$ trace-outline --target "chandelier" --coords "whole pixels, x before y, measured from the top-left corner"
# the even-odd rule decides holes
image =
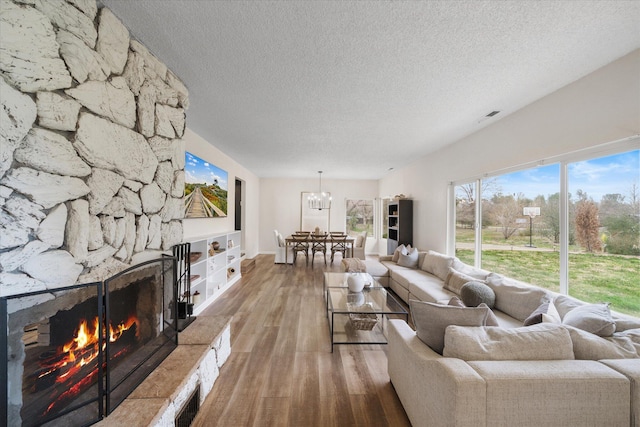
[[[331,197],[330,193],[322,191],[322,180],[321,182],[322,171],[318,171],[319,175],[319,191],[316,193],[311,193],[308,197],[308,204],[310,209],[318,209],[316,210],[330,209],[331,205]]]

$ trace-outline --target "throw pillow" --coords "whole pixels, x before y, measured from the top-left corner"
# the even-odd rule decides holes
[[[444,346],[444,337],[446,327],[450,325],[471,326],[484,326],[490,310],[486,307],[458,307],[425,302],[410,299],[409,303],[412,316],[418,338],[437,353],[442,354]]]
[[[392,257],[392,261],[397,263],[399,258],[399,255],[408,248],[410,248],[410,246],[409,244],[406,248],[404,244],[400,244],[395,250]]]
[[[454,296],[449,300],[448,305],[452,306],[461,307],[466,307],[464,304],[458,297]]]
[[[567,295],[561,295],[563,294],[555,296],[557,297],[554,300],[554,304],[556,308],[560,315],[561,319],[564,319],[564,316],[570,311],[576,308],[587,304],[582,301]]]
[[[482,303],[486,304],[489,308],[493,308],[495,301],[495,294],[493,290],[484,283],[476,281],[471,281],[461,286],[460,295],[461,299],[466,306],[471,307],[476,307]]]
[[[543,301],[541,305],[529,316],[525,320],[523,323],[524,326],[530,326],[535,324],[544,323],[561,323],[561,320],[556,308],[552,301],[548,299]]]
[[[550,299],[546,290],[530,284],[513,279],[505,277],[495,273],[491,273],[487,278],[486,284],[492,288],[495,294],[495,308],[505,313],[518,320],[523,321],[534,311],[535,311],[544,299]]]
[[[615,331],[616,326],[611,315],[608,304],[603,303],[601,304],[587,304],[576,308],[568,312],[563,319],[563,324],[575,327],[602,337],[612,336]]]
[[[494,312],[490,309],[489,310],[489,311],[485,325],[486,326],[500,326],[497,317]],[[484,303],[482,303],[477,306],[479,307],[483,307],[490,308]]]
[[[418,260],[419,254],[417,248],[413,248],[406,253],[402,252],[399,254],[398,265],[414,269],[418,267]]]
[[[454,258],[434,251],[429,250],[426,254],[422,264],[420,268],[425,271],[429,273],[434,275],[444,281],[447,277],[449,273],[449,268],[451,268],[453,264]]]
[[[574,360],[574,353],[571,338],[567,329],[559,325],[536,325],[531,327],[511,328],[502,328],[470,327],[450,326],[446,328],[443,356],[448,357],[453,357],[468,361],[493,360]]]
[[[443,286],[446,289],[460,296],[460,292],[463,285],[469,282],[478,281],[478,279],[458,271],[452,268],[449,268],[449,272]]]
[[[575,327],[565,325],[569,332],[572,340],[575,358],[579,360],[597,360],[608,359],[639,358],[638,347],[635,345],[631,337],[624,333],[617,333],[611,337],[601,337]]]

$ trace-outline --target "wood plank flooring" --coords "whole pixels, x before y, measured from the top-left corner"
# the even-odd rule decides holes
[[[256,267],[202,313],[233,315],[231,327],[232,354],[222,368],[213,389],[203,404],[192,426],[323,426],[411,426],[388,377],[386,346],[348,345],[336,346],[332,354],[322,289],[324,271],[341,271],[339,258],[325,268],[322,257],[317,257],[312,266],[305,267],[305,259],[299,258],[296,266],[275,265],[273,255],[256,256]]]

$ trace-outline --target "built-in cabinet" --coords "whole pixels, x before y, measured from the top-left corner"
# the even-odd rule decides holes
[[[413,244],[413,200],[407,199],[400,199],[389,202],[387,210],[387,222],[388,226],[387,233],[387,254],[391,255],[400,244]]]
[[[241,278],[241,231],[230,232],[212,235],[190,240],[191,246],[191,292],[193,305],[193,314],[197,315],[209,305],[221,294]]]

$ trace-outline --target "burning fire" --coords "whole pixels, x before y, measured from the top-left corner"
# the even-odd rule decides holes
[[[49,364],[48,369],[40,373],[39,378],[44,377],[54,372],[59,372],[54,382],[62,383],[70,376],[74,375],[84,366],[88,364],[98,356],[99,352],[99,334],[100,328],[98,316],[91,322],[83,319],[78,326],[75,336],[67,343],[63,345],[54,363]],[[115,326],[109,325],[108,338],[111,343],[116,342],[120,336],[134,325],[138,325],[138,320],[134,315],[128,319]],[[102,349],[104,350],[106,343],[103,342]],[[137,327],[136,329],[136,336],[138,336]]]
[[[78,393],[79,388],[94,381],[98,370],[98,366],[82,369],[98,357],[100,348],[100,323],[98,317],[94,317],[93,321],[81,320],[74,337],[67,343],[59,348],[57,354],[40,361],[42,369],[37,377],[42,379],[48,376],[53,383],[64,384],[69,388],[57,397],[47,408],[47,413],[62,399]],[[103,331],[102,351],[106,346],[106,338],[111,343],[115,343],[125,332],[136,325],[135,336],[139,338],[138,318],[132,316],[115,326],[109,325],[108,331]],[[114,357],[126,353],[127,349],[123,349]],[[70,379],[80,372],[79,378]]]

